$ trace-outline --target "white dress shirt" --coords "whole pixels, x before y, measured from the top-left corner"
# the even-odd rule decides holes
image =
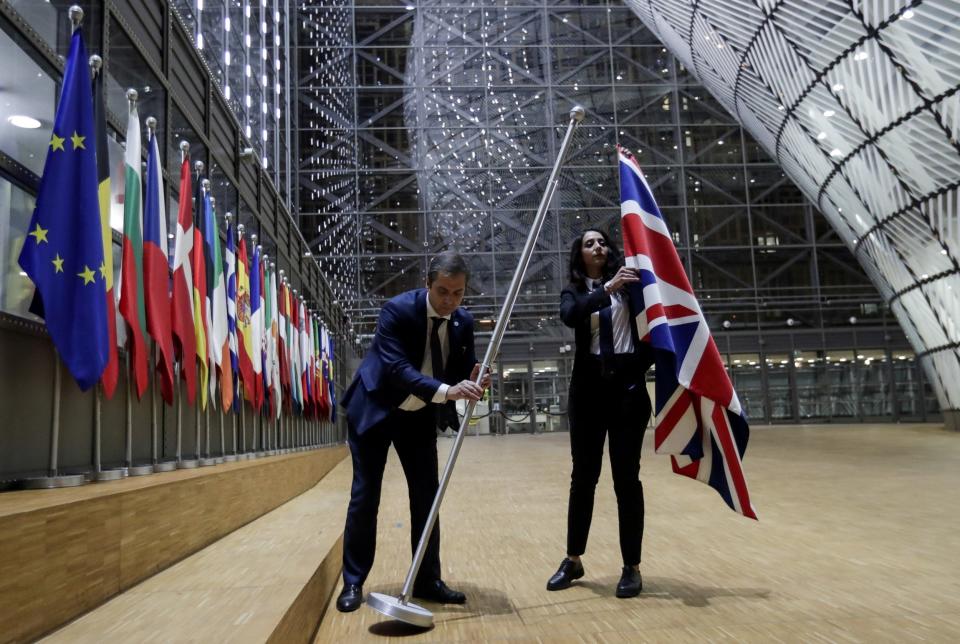
[[[441,317],[447,321],[440,326],[438,333],[442,354],[442,363],[446,366],[449,353],[448,331],[451,315],[439,316],[431,304],[428,293],[426,300],[427,319],[424,356],[420,371],[424,375],[434,377],[432,365],[432,357],[430,339],[434,317]],[[411,393],[398,408],[404,411],[415,411],[423,408],[427,404],[420,398]],[[446,395],[449,385],[442,383],[433,396],[430,402],[435,403],[442,403],[446,401]]]
[[[614,349],[615,354],[630,353],[635,351],[630,326],[629,306],[626,298],[622,296],[622,290],[614,293],[610,296],[611,302],[611,314],[613,331]],[[591,341],[590,352],[595,355],[600,355],[600,327],[599,310],[591,314],[590,324],[591,332]],[[602,281],[589,278],[585,278],[587,289],[591,291],[600,286]]]

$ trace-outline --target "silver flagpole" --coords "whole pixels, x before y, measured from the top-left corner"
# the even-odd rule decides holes
[[[156,343],[152,342],[151,358],[153,365],[151,384],[151,461],[154,466],[158,463],[158,425],[156,399],[157,384],[156,363]]]
[[[132,385],[133,375],[131,371],[131,355],[128,347],[125,357],[127,372],[125,392],[125,438],[126,442],[125,449],[125,466],[128,472],[133,467],[132,458]]]
[[[150,382],[151,430],[150,428],[151,446],[151,462],[136,466],[132,465],[132,460],[128,471],[130,476],[142,476],[154,473],[154,466],[156,459],[157,422],[156,407],[156,385],[155,362],[155,349],[154,344],[151,340],[151,347],[148,362],[148,377],[152,376]]]
[[[185,356],[181,350],[181,358],[180,363],[175,364],[175,374],[177,386],[176,392],[177,404],[176,429],[176,467],[182,467],[182,380],[183,370],[188,367],[190,361],[194,356]],[[182,140],[179,145],[181,152],[181,165],[189,152],[190,145],[188,141]],[[190,195],[181,195],[181,199],[193,197]],[[192,289],[192,284],[189,284],[187,288]],[[189,267],[190,258],[186,258]]]
[[[430,628],[433,624],[433,613],[415,604],[408,603],[413,583],[422,562],[429,539],[435,525],[439,509],[476,403],[470,400],[439,483],[439,487],[418,544],[414,558],[399,596],[394,597],[379,593],[369,593],[368,602],[370,607],[388,616],[419,627]],[[576,129],[585,116],[585,109],[579,105],[570,110],[568,127],[533,224],[529,233],[485,355],[476,382],[480,383],[488,372],[492,361],[497,354],[535,245],[545,219],[546,213],[557,186],[559,171]]]
[[[79,486],[88,482],[83,474],[62,476],[58,474],[59,468],[58,463],[62,377],[57,350],[54,345],[53,349],[54,375],[54,384],[51,429],[51,437],[47,477],[26,478],[22,482],[25,489],[41,489]],[[80,11],[80,18],[82,18],[82,12],[74,6],[70,11],[75,27],[79,24],[79,18],[74,18],[74,10]]]
[[[245,420],[245,409],[242,401],[241,400],[240,411],[240,450],[241,454],[246,454],[247,450],[246,451]]]

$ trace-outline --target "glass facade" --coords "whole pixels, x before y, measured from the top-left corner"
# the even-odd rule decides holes
[[[578,132],[511,321],[504,361],[514,347],[529,374],[538,374],[528,359],[557,360],[556,374],[569,373],[568,358],[556,350],[573,339],[556,317],[560,291],[566,283],[570,243],[585,226],[599,226],[618,234],[619,206],[615,150],[618,143],[632,150],[643,165],[718,342],[728,355],[755,352],[754,366],[743,370],[741,399],[754,419],[847,418],[837,408],[824,415],[779,394],[832,354],[831,329],[838,329],[848,346],[857,333],[880,351],[884,346],[908,346],[882,299],[842,239],[765,148],[628,7],[614,2],[476,2],[371,0],[364,2],[321,2],[302,7],[298,40],[301,65],[299,220],[362,337],[370,337],[383,299],[424,283],[428,257],[443,248],[456,248],[468,257],[472,270],[467,301],[483,332],[492,328],[551,169],[571,105],[583,103],[589,116]],[[503,402],[505,409],[521,393],[526,408],[565,407],[565,391],[552,403],[537,401],[535,383],[522,381]],[[893,394],[888,386],[884,405],[890,407]],[[792,359],[810,353],[815,363]],[[849,385],[836,380],[837,396]],[[851,418],[871,416],[858,408]]]
[[[292,171],[296,164],[295,138],[296,124],[294,105],[296,99],[290,90],[295,74],[291,55],[295,16],[290,12],[296,5],[278,0],[172,0],[171,4],[188,30],[216,85],[238,121],[245,136],[244,145],[251,144],[261,165],[273,182],[286,204],[291,207]]]
[[[84,37],[89,53],[103,57],[105,76],[115,274],[119,274],[120,242],[123,217],[124,145],[127,117],[126,89],[137,89],[140,118],[155,117],[166,191],[168,243],[172,246],[179,203],[180,141],[189,141],[192,162],[203,161],[220,217],[230,212],[248,234],[255,233],[264,250],[317,311],[337,338],[348,334],[342,314],[288,209],[290,169],[294,167],[295,125],[288,88],[293,78],[292,15],[286,2],[220,2],[131,2],[107,4],[98,1],[78,2],[84,12]],[[28,310],[34,287],[17,264],[43,168],[71,32],[67,9],[75,2],[22,0],[0,5],[0,51],[6,64],[0,95],[0,320],[19,328],[25,320],[42,322]],[[253,146],[253,159],[242,151]],[[42,333],[39,323],[29,327]]]
[[[670,0],[656,4],[630,0],[626,3],[747,130],[821,212],[879,290],[882,304],[892,311],[920,359],[943,410],[960,410],[960,333],[956,292],[960,287],[957,228],[960,155],[957,139],[959,75],[955,61],[956,2],[929,0],[854,3],[832,0],[816,3],[793,0],[775,2]]]

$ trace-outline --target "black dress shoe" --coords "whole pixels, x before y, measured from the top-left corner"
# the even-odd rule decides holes
[[[616,597],[621,598],[625,598],[636,597],[642,591],[642,578],[640,572],[631,566],[624,566],[621,577],[616,588]]]
[[[353,584],[345,584],[337,599],[336,605],[339,612],[351,612],[357,610],[363,602],[363,597],[362,586]]]
[[[546,588],[550,591],[562,590],[571,586],[572,581],[580,578],[584,576],[584,569],[581,562],[572,560],[568,558],[564,558],[555,574],[548,580]]]
[[[451,589],[441,580],[437,580],[420,587],[415,587],[413,591],[413,597],[443,604],[463,604],[467,601],[464,593]]]

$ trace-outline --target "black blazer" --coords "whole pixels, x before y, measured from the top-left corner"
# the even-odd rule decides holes
[[[590,315],[611,305],[611,297],[605,293],[602,284],[598,284],[592,291],[588,291],[586,283],[576,284],[571,282],[561,291],[560,316],[563,323],[567,326],[574,329],[576,346],[572,378],[576,379],[583,368],[578,369],[578,364],[582,364],[590,357],[591,333]],[[653,362],[653,352],[648,342],[638,342],[634,331],[634,347],[639,363],[638,368],[645,372]]]
[[[447,331],[449,351],[443,379],[425,376],[420,371],[423,360],[427,335],[426,289],[416,289],[401,294],[386,302],[380,313],[374,340],[345,394],[343,402],[349,420],[358,434],[362,434],[370,427],[381,421],[410,395],[415,395],[428,403],[442,382],[455,384],[469,377],[476,360],[474,345],[474,326],[472,314],[460,307],[452,314]],[[445,404],[444,421],[457,418],[453,400]]]

